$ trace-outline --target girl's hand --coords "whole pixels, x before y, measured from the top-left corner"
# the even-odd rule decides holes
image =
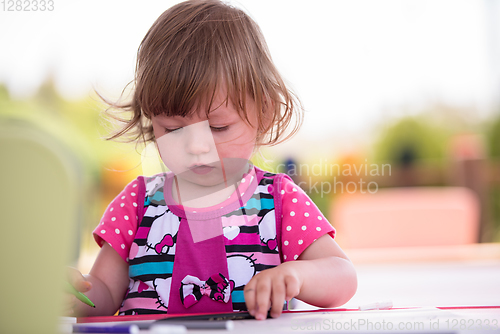
[[[89,291],[92,287],[91,282],[87,281],[83,275],[75,268],[68,268],[67,273],[67,279],[70,284],[78,291],[84,293]],[[82,303],[72,294],[66,292],[63,307],[63,311],[65,315],[70,316],[74,316],[77,303]]]
[[[262,320],[267,318],[267,312],[271,307],[271,316],[275,318],[281,315],[285,301],[289,301],[294,297],[298,295],[302,286],[302,278],[297,269],[296,261],[281,264],[276,267],[262,271],[253,277],[246,285],[244,289],[245,302],[249,313],[257,319]]]
[[[325,234],[310,245],[301,253],[297,260],[283,263],[271,269],[267,269],[254,276],[245,287],[244,293],[247,309],[255,318],[261,320],[266,318],[267,312],[271,307],[271,317],[278,317],[282,312],[284,301],[288,301],[294,297],[315,306],[328,308],[335,307],[345,304],[356,292],[357,284],[356,272],[351,262],[330,235]],[[321,288],[318,288],[318,282],[321,282]]]

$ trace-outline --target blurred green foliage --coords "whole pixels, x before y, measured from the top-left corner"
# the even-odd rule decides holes
[[[11,98],[5,86],[0,85],[0,122],[9,122],[28,123],[49,134],[67,148],[79,165],[81,184],[80,194],[83,199],[81,211],[83,215],[80,229],[84,246],[92,242],[90,233],[97,224],[105,206],[102,202],[109,201],[103,194],[104,178],[109,177],[109,170],[116,169],[128,170],[137,165],[140,160],[140,155],[135,152],[135,146],[103,140],[103,136],[109,133],[108,125],[103,120],[102,115],[105,105],[96,97],[89,96],[80,100],[70,101],[63,99],[55,89],[53,82],[50,80],[43,84],[33,97],[24,99],[15,99]],[[119,175],[124,173],[113,173]],[[107,171],[108,175],[104,175]]]
[[[488,140],[489,153],[490,157],[497,159],[500,159],[500,113],[497,118],[493,121],[489,129],[487,134]]]
[[[477,124],[469,124],[466,117],[460,118],[460,110],[456,114],[447,109],[447,114],[438,121],[430,115],[429,111],[424,111],[417,116],[408,116],[396,120],[391,124],[385,125],[379,132],[379,139],[374,142],[372,154],[377,163],[390,163],[396,166],[403,166],[408,164],[434,166],[440,168],[449,168],[450,144],[453,136],[465,133],[475,133],[484,137],[488,154],[485,158],[491,163],[500,162],[500,113],[492,120]],[[490,182],[488,203],[491,214],[490,219],[494,231],[491,239],[500,243],[500,186]]]
[[[36,95],[30,99],[16,100],[10,98],[5,87],[0,86],[0,116],[3,121],[14,120],[29,122],[49,133],[73,151],[80,159],[82,163],[86,165],[86,170],[95,171],[100,156],[96,152],[93,144],[95,141],[94,135],[97,130],[97,117],[98,113],[94,112],[97,108],[97,104],[89,99],[76,102],[72,102],[66,101],[59,96],[55,90],[52,82],[47,82],[41,87]]]
[[[390,163],[396,166],[411,163],[418,163],[422,161],[432,162],[439,164],[443,162],[447,154],[447,142],[450,136],[449,130],[438,126],[429,121],[423,116],[412,116],[403,118],[398,120],[394,123],[387,126],[382,130],[379,140],[374,143],[373,150],[373,155],[375,160],[379,163]]]
[[[498,163],[500,162],[500,112],[496,118],[491,124],[487,132],[487,138],[489,155],[492,160]],[[490,192],[490,203],[493,223],[496,234],[494,238],[495,242],[500,242],[500,185],[492,185]]]

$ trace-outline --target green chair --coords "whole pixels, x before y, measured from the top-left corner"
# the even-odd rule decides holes
[[[70,150],[52,136],[26,121],[7,119],[0,119],[0,184],[1,232],[0,253],[3,257],[2,261],[0,281],[0,333],[57,333],[58,319],[62,312],[63,284],[66,266],[76,255],[76,231],[79,213],[79,163]]]

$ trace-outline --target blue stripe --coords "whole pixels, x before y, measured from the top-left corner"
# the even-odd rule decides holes
[[[261,198],[262,208],[263,209],[274,209],[274,199],[266,198]]]
[[[243,303],[245,302],[244,295],[244,291],[240,290],[234,290],[236,291],[232,291],[231,295],[232,299],[232,302],[239,302]]]
[[[129,270],[129,276],[134,277],[142,275],[154,274],[158,275],[165,274],[172,274],[173,266],[173,262],[153,262],[149,263],[145,263],[133,265],[130,265]]]
[[[245,206],[243,207],[246,209],[251,209],[255,208],[259,210],[261,209],[261,205],[260,201],[255,198],[250,198],[247,202]]]
[[[259,200],[255,198],[250,198],[244,207],[246,209],[256,209],[260,210],[265,209],[270,209],[268,210],[274,209],[274,199],[262,198]]]
[[[165,201],[164,200],[164,196],[163,192],[157,191],[152,197],[151,199],[157,202]]]

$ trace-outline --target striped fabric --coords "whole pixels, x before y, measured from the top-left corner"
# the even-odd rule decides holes
[[[246,175],[246,186],[241,189],[240,206],[225,202],[224,207],[214,212],[210,212],[210,221],[220,219],[227,263],[228,279],[234,282],[234,288],[231,293],[232,310],[246,310],[243,292],[244,286],[256,274],[263,270],[274,267],[280,264],[279,244],[276,231],[280,231],[280,226],[275,217],[274,184],[277,176],[254,167],[253,172]],[[146,196],[144,200],[144,215],[130,248],[129,261],[129,269],[130,283],[128,291],[120,310],[120,315],[164,313],[168,311],[176,251],[176,243],[180,225],[185,217],[177,213],[180,207],[167,204],[164,194],[164,184],[169,189],[169,178],[174,177],[170,174],[166,173],[143,179],[146,183]],[[253,192],[244,195],[245,190]]]

